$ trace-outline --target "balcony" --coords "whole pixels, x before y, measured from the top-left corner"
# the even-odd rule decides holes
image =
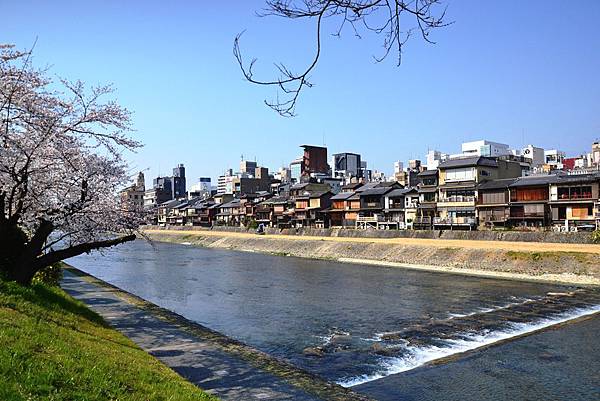
[[[454,196],[450,196],[442,198],[438,201],[441,203],[460,203],[475,202],[475,196],[463,195],[456,195]]]
[[[593,199],[592,192],[587,192],[589,193],[585,193],[577,194],[578,193],[567,195],[569,194],[559,194],[558,198],[556,198],[560,201],[567,200],[589,200]]]
[[[433,220],[433,218],[429,216],[424,216],[422,217],[417,217],[413,219],[413,225],[429,226],[432,224]]]
[[[475,217],[448,217],[444,218],[438,217],[434,217],[434,225],[440,225],[451,226],[455,225],[460,226],[458,225],[469,226],[475,226],[477,222]]]
[[[508,215],[501,214],[503,215],[487,215],[479,218],[482,223],[501,223],[505,222],[509,219]]]
[[[527,213],[521,212],[511,212],[510,217],[512,219],[534,218],[544,218],[546,213],[542,212],[531,212]]]
[[[361,216],[357,217],[356,222],[357,223],[372,223],[383,222],[384,220],[383,216],[375,215],[377,216],[367,216],[369,217]]]

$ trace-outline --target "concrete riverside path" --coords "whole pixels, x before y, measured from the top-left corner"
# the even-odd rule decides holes
[[[322,379],[266,354],[184,318],[72,267],[64,269],[64,276],[61,286],[68,294],[81,301],[103,317],[109,325],[123,333],[139,346],[194,384],[223,400],[295,400],[302,401],[325,400],[369,400],[369,398]]]

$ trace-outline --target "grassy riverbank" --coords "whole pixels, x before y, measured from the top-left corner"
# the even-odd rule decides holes
[[[453,240],[435,239],[318,237],[303,235],[257,235],[252,233],[200,230],[149,230],[144,231],[153,240],[178,243],[187,243],[200,246],[266,253],[275,255],[334,260],[371,265],[408,268],[490,277],[582,285],[600,285],[600,245],[495,241]]]
[[[0,280],[0,399],[5,401],[22,400],[216,400],[185,380],[141,349],[123,335],[107,326],[101,317],[59,289],[39,284],[26,288]]]

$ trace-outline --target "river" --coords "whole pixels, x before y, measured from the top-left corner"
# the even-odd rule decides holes
[[[600,347],[594,334],[600,329],[600,319],[597,314],[591,319],[553,331],[521,336],[534,330],[600,311],[600,292],[561,286],[343,263],[194,247],[181,244],[156,243],[152,246],[142,240],[106,251],[72,258],[69,263],[110,283],[199,323],[338,383],[382,400],[411,399],[514,399],[514,395],[529,394],[528,399],[594,399],[600,392],[598,376]],[[499,345],[432,367],[428,362],[495,343]],[[569,386],[580,390],[575,395],[564,386],[568,380]],[[509,361],[498,367],[499,357]],[[460,385],[456,386],[455,377],[461,377]],[[570,378],[561,381],[554,376]]]

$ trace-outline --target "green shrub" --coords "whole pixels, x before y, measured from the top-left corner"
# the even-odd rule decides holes
[[[62,262],[58,262],[54,264],[43,269],[36,273],[32,280],[32,284],[41,283],[51,286],[59,286],[61,280],[63,276],[62,268],[63,264]]]
[[[598,229],[591,233],[591,239],[593,243],[600,243],[600,229]]]

